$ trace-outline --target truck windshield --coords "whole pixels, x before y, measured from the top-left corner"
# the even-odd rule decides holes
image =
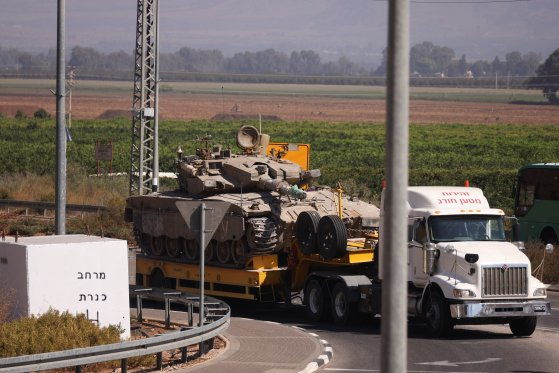
[[[433,216],[429,218],[429,232],[431,241],[436,243],[440,242],[463,241],[505,241],[504,225],[502,216],[472,215],[465,216],[460,214],[459,216]]]

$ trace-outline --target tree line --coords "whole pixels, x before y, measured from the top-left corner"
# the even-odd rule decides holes
[[[271,49],[253,52],[249,51],[237,53],[230,57],[225,57],[221,51],[216,49],[199,49],[184,47],[175,52],[160,54],[160,71],[171,73],[187,72],[191,73],[268,74],[308,76],[363,76],[382,77],[386,73],[386,48],[383,52],[382,62],[377,68],[367,69],[344,56],[335,61],[323,61],[318,53],[312,50],[293,51],[289,54]],[[414,45],[410,50],[410,70],[415,77],[493,77],[497,76],[526,77],[534,75],[542,59],[542,54],[531,52],[525,54],[515,51],[506,54],[503,61],[497,55],[492,61],[482,60],[468,62],[464,53],[457,59],[453,48],[436,45],[427,41]],[[129,72],[122,77],[130,78],[134,64],[134,54],[123,51],[103,53],[89,47],[76,46],[71,49],[67,64],[83,71],[96,72],[101,75],[116,71]],[[31,53],[12,48],[7,49],[0,47],[0,71],[16,71],[23,74],[30,73],[53,72],[56,66],[56,51],[52,49],[45,53]]]

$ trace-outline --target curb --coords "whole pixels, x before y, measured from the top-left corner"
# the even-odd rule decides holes
[[[333,356],[333,350],[330,344],[326,340],[322,339],[321,340],[316,333],[306,332],[310,335],[318,339],[321,344],[322,344],[323,348],[323,352],[315,359],[307,364],[306,368],[297,373],[311,373],[317,371],[321,367],[329,363]],[[302,331],[305,330],[297,326],[292,326],[292,327]]]

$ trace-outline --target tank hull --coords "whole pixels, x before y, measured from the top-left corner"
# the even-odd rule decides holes
[[[339,214],[339,199],[334,191],[326,188],[316,190],[307,191],[307,198],[302,201],[275,192],[226,193],[200,198],[188,196],[179,191],[130,197],[127,201],[125,216],[127,221],[133,222],[135,232],[140,246],[147,255],[193,263],[197,262],[199,250],[197,239],[198,231],[190,229],[177,207],[177,202],[188,202],[192,204],[192,209],[196,209],[200,202],[207,201],[221,202],[229,207],[212,236],[204,255],[209,264],[227,267],[243,267],[251,256],[275,253],[287,255],[296,244],[295,227],[298,215],[304,211],[315,211],[321,216]],[[361,237],[367,232],[378,227],[379,211],[376,206],[344,196],[342,200],[342,219],[351,237]]]

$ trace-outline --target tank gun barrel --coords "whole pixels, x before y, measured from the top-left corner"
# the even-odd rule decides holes
[[[292,185],[287,182],[283,180],[273,179],[267,177],[259,178],[258,187],[264,190],[275,191],[283,195],[289,196],[298,199],[302,200],[306,199],[306,192],[298,187],[297,185]]]

